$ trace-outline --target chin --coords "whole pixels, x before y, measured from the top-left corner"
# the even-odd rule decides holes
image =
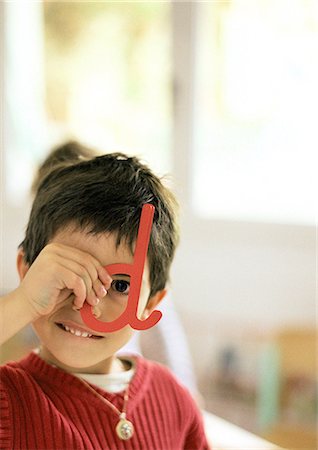
[[[42,344],[45,354],[43,354],[49,362],[58,366],[67,371],[96,367],[97,366],[108,366],[108,362],[123,345],[130,340],[132,334],[128,327],[125,332],[121,331],[116,333],[111,334],[100,339],[96,339],[84,337],[78,337],[66,332],[55,324],[51,327],[43,326],[39,323],[33,324],[33,328],[39,339]]]
[[[91,353],[89,354],[85,351],[79,348],[75,351],[72,349],[71,351],[65,348],[63,349],[52,349],[48,348],[49,352],[53,355],[56,361],[56,365],[64,366],[67,370],[78,369],[83,369],[93,367],[102,363],[106,360],[112,357],[112,354],[104,353],[99,351],[96,355]]]

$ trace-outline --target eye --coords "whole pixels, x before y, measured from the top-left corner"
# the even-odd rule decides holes
[[[128,281],[122,280],[118,279],[120,280],[113,280],[113,281],[111,285],[113,289],[119,293],[127,295],[129,292],[130,283]]]

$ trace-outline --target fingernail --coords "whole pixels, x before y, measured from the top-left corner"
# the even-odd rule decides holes
[[[94,301],[94,304],[97,305],[100,301],[100,299],[96,297]]]
[[[104,268],[105,273],[104,271],[105,275],[106,273],[106,281],[107,279],[106,284],[107,282],[110,286],[113,280],[112,279],[112,278]]]
[[[105,287],[103,285],[101,288],[102,297],[106,296],[107,295],[107,291]]]

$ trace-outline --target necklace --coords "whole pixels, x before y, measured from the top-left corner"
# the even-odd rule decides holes
[[[133,423],[126,419],[126,411],[127,405],[129,398],[129,384],[128,384],[124,394],[124,402],[122,412],[116,407],[111,402],[100,395],[90,386],[88,382],[82,378],[77,379],[84,384],[91,392],[111,408],[119,417],[119,421],[116,426],[116,433],[118,437],[122,440],[130,440],[134,433],[134,428]],[[41,353],[41,348],[37,354],[40,355]],[[51,363],[52,366],[57,367],[57,366]]]
[[[124,394],[124,402],[122,412],[116,407],[111,402],[100,395],[84,380],[80,378],[80,381],[84,383],[94,395],[101,399],[103,402],[113,409],[113,410],[119,417],[119,421],[116,426],[116,432],[118,436],[121,440],[129,440],[133,436],[134,432],[134,426],[130,421],[126,419],[126,409],[129,397],[129,384],[127,387]]]

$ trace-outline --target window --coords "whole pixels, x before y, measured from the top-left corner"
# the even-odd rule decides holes
[[[318,75],[318,5],[316,1],[290,0],[266,0],[250,1],[234,0],[230,2],[207,2],[198,4],[197,60],[195,76],[194,147],[194,187],[192,195],[192,203],[197,215],[206,218],[286,223],[313,224],[315,208],[314,177],[314,154],[318,144],[316,128],[318,97],[317,83]]]
[[[45,2],[44,7],[47,110],[51,131],[58,136],[66,132],[91,145],[95,145],[106,151],[122,151],[139,155],[148,161],[151,166],[160,173],[165,172],[170,169],[171,121],[170,74],[171,70],[170,51],[171,39],[168,3],[146,2],[119,3],[115,2]]]
[[[172,116],[171,81],[171,54],[170,5],[166,2],[28,2],[24,6],[19,2],[4,3],[5,14],[5,54],[5,126],[6,172],[11,174],[5,181],[8,199],[11,204],[22,205],[28,194],[33,174],[39,162],[51,147],[66,139],[75,139],[105,151],[119,151],[136,154],[144,160],[160,175],[170,171],[171,165],[171,128]]]

